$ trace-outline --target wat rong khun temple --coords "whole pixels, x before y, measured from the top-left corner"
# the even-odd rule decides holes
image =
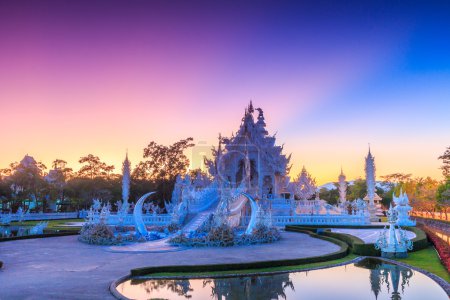
[[[386,213],[387,218],[382,222],[381,198],[375,192],[375,161],[370,149],[365,159],[366,197],[362,199],[347,199],[347,182],[342,170],[338,178],[339,202],[334,206],[321,199],[314,180],[304,168],[296,180],[289,178],[290,159],[267,131],[263,110],[252,106],[251,101],[246,109],[238,131],[229,137],[219,136],[218,145],[212,149],[212,158],[204,160],[210,176],[199,173],[192,177],[188,175],[177,176],[171,200],[162,208],[154,204],[155,191],[149,191],[132,204],[129,200],[131,166],[127,156],[123,163],[122,201],[117,201],[117,211],[113,212],[110,204],[94,198],[92,207],[84,213],[85,220],[78,235],[54,238],[15,241],[25,250],[28,242],[38,251],[43,246],[48,253],[66,245],[72,254],[81,256],[74,261],[71,256],[66,258],[70,263],[60,261],[66,256],[65,252],[53,253],[50,273],[55,274],[54,281],[58,283],[48,288],[69,298],[63,286],[71,287],[69,282],[75,281],[88,286],[90,299],[114,296],[119,299],[145,299],[152,298],[175,299],[272,299],[316,296],[322,292],[322,299],[374,298],[383,299],[422,299],[432,294],[437,299],[448,299],[449,285],[447,280],[419,269],[393,261],[407,258],[410,251],[426,251],[429,246],[426,236],[409,216],[410,208],[407,193],[393,194],[393,204]],[[321,280],[301,278],[301,265],[326,262],[331,261],[329,268],[322,272],[335,272],[336,277],[347,278],[342,265],[354,264],[349,273],[367,271],[367,278],[358,285],[371,284],[366,290],[342,295],[328,294]],[[16,214],[1,214],[1,221],[5,228],[12,222],[23,221],[31,215],[20,210]],[[307,283],[316,290],[309,295],[306,287],[297,292],[293,287],[298,280]],[[11,242],[0,243],[0,249],[5,253],[17,253]],[[39,222],[31,229],[43,236],[47,223]],[[14,299],[16,284],[10,284],[6,298]],[[32,287],[36,282],[25,278],[19,288]],[[37,276],[38,270],[25,264],[21,266]],[[94,283],[110,284],[110,294],[105,294],[104,287]],[[9,278],[23,278],[20,268]],[[6,274],[8,265],[6,260],[0,278]],[[252,269],[251,275],[243,275],[241,270]],[[199,286],[209,286],[208,293],[203,293]],[[54,241],[55,245],[43,244],[43,240]],[[414,281],[420,282],[406,288],[407,284]],[[342,285],[353,281],[349,276]],[[420,271],[414,278],[413,270]],[[419,286],[421,291],[415,291],[415,285]],[[65,270],[74,270],[69,275]],[[321,271],[310,271],[317,275]]]

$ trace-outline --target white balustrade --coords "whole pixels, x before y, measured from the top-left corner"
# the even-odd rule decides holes
[[[28,213],[24,214],[21,216],[18,214],[11,214],[11,221],[19,221],[21,217],[23,221],[46,220],[67,219],[74,219],[78,218],[78,212],[68,212],[66,213]]]
[[[274,226],[297,225],[361,225],[365,225],[370,224],[370,220],[367,216],[361,215],[308,215],[276,216],[272,216],[272,222]],[[247,216],[241,217],[241,223],[245,225],[248,223],[250,218]]]

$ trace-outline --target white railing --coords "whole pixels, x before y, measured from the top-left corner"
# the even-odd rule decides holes
[[[21,218],[22,220],[23,221],[46,220],[67,219],[74,219],[78,218],[78,212],[68,212],[66,213],[27,213],[22,216],[22,217],[18,214],[11,214],[11,221],[19,221]]]
[[[172,216],[168,214],[144,214],[143,217],[144,224],[147,225],[162,226],[167,225],[171,223]],[[107,218],[107,224],[112,225],[118,225],[120,222],[120,216],[116,214],[110,214]],[[134,221],[133,214],[129,214],[124,217],[123,218],[123,225],[134,225]],[[94,216],[94,221],[98,221],[100,216],[98,214]]]
[[[369,217],[362,215],[298,215],[286,216],[282,216],[272,216],[272,222],[274,226],[297,225],[331,225],[329,226],[338,225],[366,225],[371,223]],[[245,225],[249,222],[250,217],[246,216],[241,218],[241,223]]]

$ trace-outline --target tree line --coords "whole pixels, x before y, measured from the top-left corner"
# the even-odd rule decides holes
[[[386,189],[376,187],[376,192],[382,199],[382,204],[386,210],[391,203],[393,193],[398,195],[401,190],[407,193],[411,205],[415,211],[424,212],[431,217],[437,212],[450,213],[450,147],[447,147],[444,153],[437,158],[442,161],[441,169],[444,180],[437,180],[430,177],[412,177],[412,174],[396,173],[382,176]],[[357,179],[347,189],[347,199],[351,200],[365,197],[367,190],[366,180],[361,179]],[[326,200],[332,204],[337,204],[339,197],[339,193],[337,188],[338,184],[336,183],[336,189],[328,190],[323,187],[320,191],[320,198]]]
[[[69,167],[66,161],[58,158],[53,161],[50,169],[42,163],[27,155],[19,162],[11,163],[8,168],[0,169],[0,203],[2,212],[10,211],[15,212],[20,206],[33,212],[45,212],[54,210],[56,204],[59,211],[71,211],[89,208],[94,198],[98,198],[103,201],[113,203],[121,199],[122,183],[122,177],[121,170],[116,170],[114,166],[106,164],[97,155],[89,154],[79,158],[81,167],[76,171]],[[141,195],[149,191],[157,191],[157,198],[161,203],[170,200],[171,195],[177,174],[186,174],[189,164],[189,160],[185,154],[185,150],[193,146],[193,138],[189,137],[168,146],[161,145],[151,141],[143,151],[143,160],[137,163],[131,174],[130,200],[134,202]]]

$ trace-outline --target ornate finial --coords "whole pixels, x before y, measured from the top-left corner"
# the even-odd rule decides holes
[[[253,113],[254,112],[253,103],[252,105],[252,100],[250,100],[250,103],[248,107],[248,113]]]

